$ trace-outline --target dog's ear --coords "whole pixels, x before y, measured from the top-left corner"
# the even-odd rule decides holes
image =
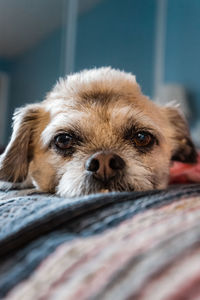
[[[31,159],[32,151],[32,138],[39,115],[40,108],[38,104],[33,104],[16,110],[13,117],[13,132],[10,141],[4,153],[0,157],[0,180],[12,182],[21,182],[25,180],[27,176],[29,163]]]
[[[197,162],[197,152],[193,143],[191,139],[189,130],[187,122],[184,116],[178,108],[174,107],[165,107],[164,109],[170,123],[171,129],[171,135],[170,137],[172,141],[172,155],[171,160],[176,161],[178,161],[186,163],[193,163]]]

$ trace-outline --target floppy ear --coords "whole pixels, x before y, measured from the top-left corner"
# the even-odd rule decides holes
[[[189,130],[187,122],[185,118],[181,112],[175,107],[166,107],[165,109],[165,113],[167,114],[169,122],[170,122],[172,131],[172,155],[171,159],[175,161],[178,161],[186,163],[193,163],[197,162],[197,152],[193,143],[191,139]]]
[[[31,143],[32,141],[32,137],[39,114],[39,105],[33,104],[16,110],[13,117],[13,132],[10,141],[4,153],[0,157],[0,180],[14,182],[21,182],[25,180],[27,176],[29,163],[31,159],[32,153],[32,147]]]

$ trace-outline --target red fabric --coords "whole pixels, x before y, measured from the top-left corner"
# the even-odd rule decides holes
[[[178,162],[175,162],[171,168],[170,171],[170,184],[179,183],[187,183],[200,182],[200,151],[198,154],[198,160],[197,164],[186,164]]]

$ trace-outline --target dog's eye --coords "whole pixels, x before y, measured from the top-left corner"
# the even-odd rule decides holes
[[[150,133],[142,131],[138,132],[134,135],[133,140],[134,144],[139,147],[145,147],[151,145],[153,142],[153,137]]]
[[[73,143],[73,141],[72,137],[68,136],[70,135],[64,134],[60,134],[56,136],[54,140],[55,145],[60,149],[64,150],[67,149],[71,148]]]

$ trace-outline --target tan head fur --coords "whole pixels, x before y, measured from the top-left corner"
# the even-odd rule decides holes
[[[186,122],[180,112],[175,107],[160,107],[143,95],[133,75],[109,68],[99,68],[77,73],[59,81],[43,102],[27,106],[18,110],[15,114],[13,132],[10,142],[0,160],[0,180],[15,182],[22,182],[29,177],[36,188],[42,191],[56,193],[62,196],[76,196],[85,194],[96,193],[104,189],[111,191],[123,191],[159,189],[165,188],[168,184],[169,168],[172,160],[176,160],[188,162],[196,162],[196,152],[190,137]]]

